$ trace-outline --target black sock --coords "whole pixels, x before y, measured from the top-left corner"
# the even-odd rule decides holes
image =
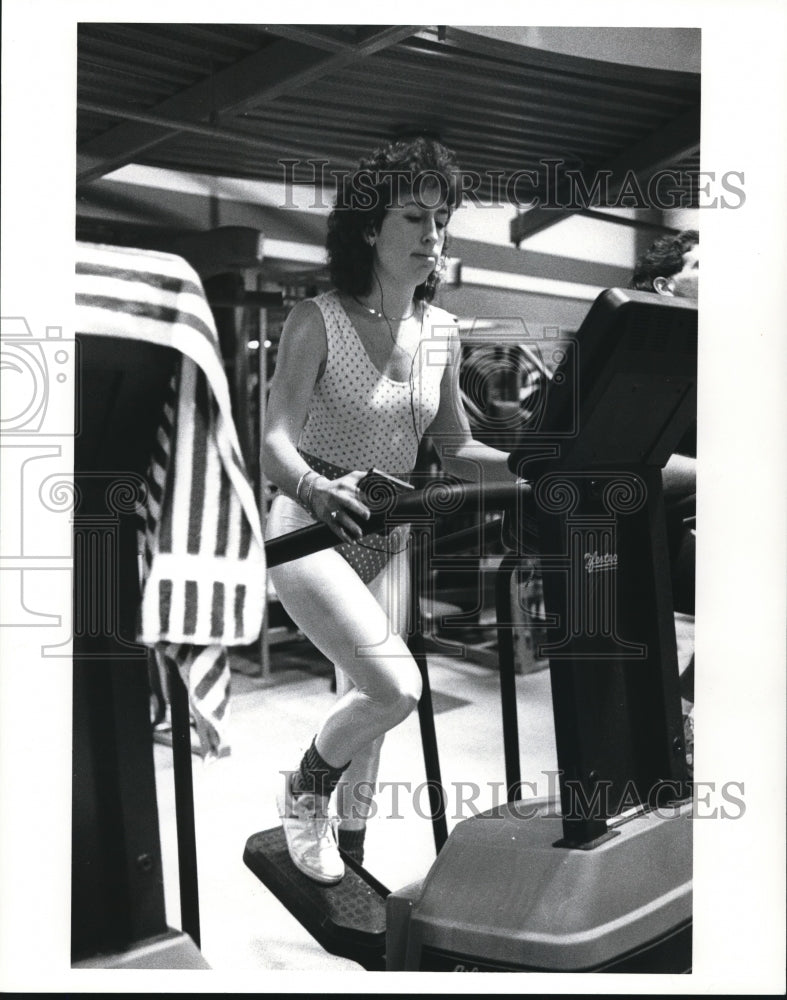
[[[321,796],[329,797],[332,793],[350,762],[340,767],[334,767],[326,762],[317,751],[315,743],[315,737],[303,757],[298,770],[292,775],[292,790],[295,795],[305,792],[311,792]]]
[[[339,828],[338,841],[339,849],[353,860],[362,865],[364,858],[364,846],[366,831],[366,827],[362,827],[358,829],[347,829],[341,826]]]

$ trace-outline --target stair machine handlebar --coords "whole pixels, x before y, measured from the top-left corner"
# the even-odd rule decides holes
[[[386,524],[413,522],[428,523],[437,515],[446,512],[458,515],[480,511],[502,510],[509,514],[516,513],[517,506],[522,507],[530,500],[530,487],[521,483],[491,484],[484,485],[437,482],[413,493],[393,495],[377,510],[373,508],[371,517],[365,524],[365,534],[377,531]],[[266,565],[271,567],[341,544],[328,525],[320,523],[265,541]]]

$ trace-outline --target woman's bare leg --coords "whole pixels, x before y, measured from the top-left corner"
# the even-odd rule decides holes
[[[337,809],[342,821],[341,831],[362,831],[372,811],[384,736],[380,736],[355,754],[337,789]],[[407,552],[402,552],[395,555],[368,585],[370,591],[386,613],[393,631],[400,636],[406,635],[409,594],[409,568]],[[343,670],[336,666],[337,696],[341,697],[351,689],[353,682]]]

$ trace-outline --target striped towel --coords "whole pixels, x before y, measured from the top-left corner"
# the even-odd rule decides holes
[[[160,661],[175,663],[188,688],[192,711],[206,756],[225,750],[230,686],[227,646],[249,644],[259,636],[266,597],[264,542],[254,492],[245,469],[231,413],[230,397],[213,318],[197,274],[183,259],[173,255],[80,243],[76,260],[78,332],[138,339],[175,348],[181,355],[162,414],[148,476],[148,495],[144,513],[142,591],[138,639],[154,648]]]

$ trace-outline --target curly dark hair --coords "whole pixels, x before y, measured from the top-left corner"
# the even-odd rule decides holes
[[[636,264],[629,287],[644,291],[654,291],[653,282],[658,277],[668,278],[682,270],[683,264],[683,255],[699,244],[699,231],[689,229],[679,233],[661,236],[641,255]]]
[[[454,153],[432,137],[419,136],[386,142],[361,161],[354,171],[343,176],[339,183],[335,205],[329,217],[326,242],[331,280],[336,288],[350,295],[367,295],[372,287],[374,251],[366,239],[370,231],[378,231],[388,209],[398,203],[398,196],[405,192],[418,194],[422,185],[435,184],[439,185],[441,200],[452,213],[462,200],[459,169]],[[440,280],[435,269],[415,291],[416,300],[432,301]]]

